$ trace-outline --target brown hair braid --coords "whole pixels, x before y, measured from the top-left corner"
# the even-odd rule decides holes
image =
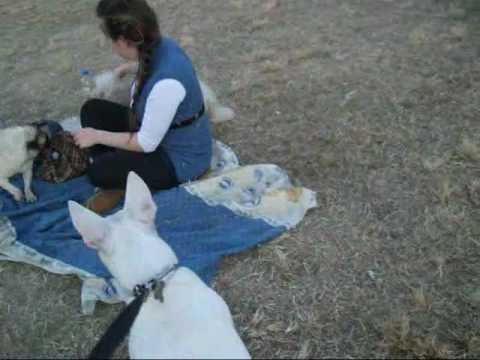
[[[129,118],[129,125],[130,131],[134,131],[138,130],[138,123],[135,112],[135,107],[143,87],[151,72],[151,61],[153,54],[155,42],[161,39],[161,35],[156,15],[154,11],[145,0],[100,0],[97,6],[96,12],[98,17],[103,20],[102,29],[107,36],[113,41],[117,41],[121,35],[127,41],[136,46],[139,54],[139,64],[136,76],[136,86]]]
[[[136,86],[135,91],[133,97],[132,109],[130,113],[129,122],[129,126],[131,130],[137,130],[138,122],[136,116],[135,109],[136,103],[145,83],[148,78],[150,74],[151,68],[151,61],[153,54],[154,49],[152,45],[149,46],[141,45],[139,49],[139,63],[136,78]]]

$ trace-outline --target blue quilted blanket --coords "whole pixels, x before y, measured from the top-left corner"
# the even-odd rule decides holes
[[[217,269],[220,257],[242,251],[273,238],[299,223],[308,209],[316,206],[315,193],[305,188],[293,186],[285,172],[274,165],[239,166],[233,151],[217,141],[212,169],[204,179],[170,190],[157,192],[154,196],[158,209],[156,221],[159,234],[175,251],[182,265],[189,267],[199,275],[206,283],[210,282]],[[92,313],[97,300],[113,303],[126,300],[125,292],[119,286],[102,263],[94,250],[86,247],[71,223],[67,206],[68,199],[83,203],[95,190],[83,176],[61,184],[51,184],[34,179],[33,189],[39,200],[33,204],[18,203],[5,191],[0,189],[0,259],[29,263],[55,273],[66,274],[75,274],[82,279],[82,309],[84,313]],[[12,183],[22,188],[21,178],[12,178]]]

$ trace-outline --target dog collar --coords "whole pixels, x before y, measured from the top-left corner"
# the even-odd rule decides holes
[[[163,291],[165,287],[165,278],[169,275],[175,272],[179,268],[178,264],[174,264],[156,276],[152,279],[145,283],[136,285],[133,289],[133,293],[136,298],[143,298],[143,302],[147,299],[149,294],[153,291],[155,299],[156,299],[163,303],[164,302]]]

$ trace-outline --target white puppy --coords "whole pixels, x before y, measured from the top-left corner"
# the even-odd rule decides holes
[[[143,305],[130,331],[129,342],[130,357],[143,359],[152,358],[190,358],[205,359],[250,358],[249,353],[235,329],[230,310],[222,298],[213,290],[204,284],[196,274],[186,267],[180,267],[164,277],[163,303],[151,293]],[[112,274],[125,289],[133,289],[138,285],[146,284],[177,264],[178,260],[175,254],[168,244],[159,237],[155,227],[156,206],[146,185],[139,176],[131,172],[128,176],[124,209],[104,219],[71,200],[69,204],[70,214],[74,225],[81,235],[86,245],[97,250],[99,256]]]
[[[221,105],[218,100],[213,90],[203,81],[199,80],[199,81],[205,104],[205,109],[209,115],[210,119],[213,123],[217,123],[227,121],[233,119],[235,116],[234,110],[229,107]]]
[[[116,94],[123,92],[127,94],[129,83],[119,78],[114,71],[105,71],[93,77],[91,84],[86,83],[85,90],[91,96],[101,98],[109,99]],[[205,104],[205,108],[212,122],[217,123],[227,121],[233,119],[235,115],[234,111],[230,107],[224,106],[219,102],[214,91],[204,82],[200,80],[200,85]]]
[[[29,202],[35,201],[36,197],[31,188],[32,177],[33,173],[33,163],[41,148],[47,144],[48,138],[47,133],[43,131],[41,127],[36,125],[28,125],[26,126],[18,126],[6,128],[0,130],[0,144],[2,144],[2,150],[0,153],[0,187],[10,193],[16,201],[21,201],[24,197]],[[9,178],[19,173],[23,174],[24,188],[24,193],[9,182]]]

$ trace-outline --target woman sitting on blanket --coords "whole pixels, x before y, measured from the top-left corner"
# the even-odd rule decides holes
[[[130,63],[120,65],[115,71],[120,78],[127,73],[136,71],[136,78],[132,85],[130,107],[99,99],[88,100],[81,108],[81,129],[75,135],[75,142],[82,148],[90,148],[93,161],[89,167],[88,176],[91,182],[100,189],[87,202],[86,206],[97,213],[102,213],[116,206],[123,197],[128,173],[134,170],[152,190],[168,189],[186,181],[195,180],[209,169],[212,152],[212,140],[208,117],[204,110],[202,92],[193,66],[189,58],[173,39],[161,36],[156,15],[145,0],[101,0],[96,7],[97,16],[102,20],[102,29],[113,42],[113,51]]]

